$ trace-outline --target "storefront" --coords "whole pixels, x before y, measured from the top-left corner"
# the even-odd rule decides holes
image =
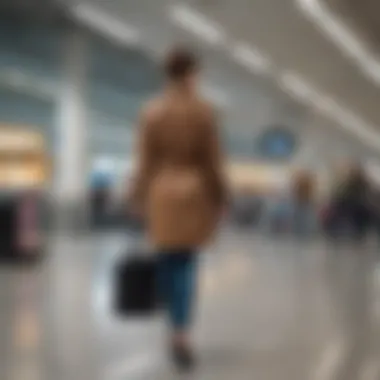
[[[52,184],[52,172],[56,131],[56,117],[57,101],[54,89],[60,83],[60,49],[62,34],[57,28],[28,23],[18,23],[13,20],[6,20],[1,16],[0,27],[4,32],[0,37],[0,112],[0,219],[2,223],[0,243],[1,259],[36,258],[42,253],[46,234],[43,226],[47,224],[42,213],[46,208]]]
[[[0,233],[0,259],[34,259],[41,256],[43,251],[45,234],[42,225],[42,216],[43,204],[46,200],[46,185],[49,181],[50,173],[50,160],[44,137],[41,133],[32,131],[28,126],[21,126],[13,124],[0,124],[0,220],[1,224]]]

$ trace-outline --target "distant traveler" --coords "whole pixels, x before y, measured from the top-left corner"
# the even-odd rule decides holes
[[[150,239],[159,255],[159,285],[161,297],[168,311],[172,333],[170,345],[174,363],[181,369],[188,370],[194,365],[194,358],[189,337],[189,330],[191,323],[193,298],[196,290],[197,266],[197,251],[211,239],[218,224],[224,204],[226,195],[223,177],[223,162],[217,128],[217,120],[213,107],[199,95],[197,89],[198,61],[192,52],[182,48],[177,48],[172,50],[165,60],[164,69],[167,80],[166,88],[161,95],[149,103],[142,112],[139,131],[138,166],[132,196],[135,207],[146,217]]]
[[[370,207],[370,200],[371,194],[369,181],[364,170],[360,164],[354,163],[350,168],[347,179],[343,185],[339,200],[339,204],[341,212],[345,221],[349,226],[354,238],[360,240],[365,237],[371,226],[372,222],[372,217]]]
[[[315,200],[315,181],[312,173],[306,170],[301,170],[296,173],[294,181],[293,194],[293,202],[294,212],[293,223],[294,231],[298,236],[303,237],[310,236],[311,232],[315,232],[316,225]]]

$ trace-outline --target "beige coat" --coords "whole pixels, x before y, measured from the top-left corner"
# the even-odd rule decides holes
[[[132,196],[136,205],[145,211],[151,241],[158,248],[192,248],[206,243],[212,236],[218,222],[226,195],[223,177],[223,164],[214,111],[207,102],[187,95],[165,95],[154,101],[143,111],[139,129],[139,144],[137,153],[138,167]]]

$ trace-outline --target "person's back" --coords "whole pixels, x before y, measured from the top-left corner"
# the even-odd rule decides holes
[[[174,93],[165,94],[148,107],[148,120],[145,126],[146,130],[145,138],[149,141],[150,155],[154,156],[151,161],[149,170],[150,176],[146,185],[148,189],[146,206],[152,240],[161,247],[198,245],[207,241],[214,229],[222,194],[222,188],[220,182],[219,166],[215,169],[215,159],[218,160],[218,154],[214,146],[216,137],[215,124],[212,108],[203,100],[186,94],[178,94]]]
[[[158,258],[158,274],[159,294],[168,311],[172,332],[172,353],[176,364],[181,368],[189,369],[194,361],[188,334],[191,323],[192,306],[195,289],[197,252],[201,246],[209,240],[215,229],[223,207],[226,193],[222,174],[223,168],[216,122],[213,110],[197,93],[196,88],[197,60],[190,51],[174,50],[165,63],[165,71],[168,81],[166,91],[143,111],[139,133],[140,145],[137,152],[138,166],[132,197],[135,207],[144,211],[151,242],[156,247]]]

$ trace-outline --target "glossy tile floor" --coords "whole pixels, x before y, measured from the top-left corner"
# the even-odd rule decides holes
[[[200,361],[197,371],[190,378],[200,380],[328,380],[380,380],[380,282],[377,244],[369,243],[366,248],[345,244],[333,247],[322,241],[306,242],[229,232],[225,232],[210,250],[201,257],[198,316],[194,335]],[[165,355],[166,340],[165,325],[161,319],[119,321],[112,313],[110,306],[110,278],[115,260],[132,243],[130,237],[108,233],[79,238],[60,237],[52,239],[49,259],[42,267],[33,269],[0,269],[0,380],[167,380],[181,378],[172,369]]]

